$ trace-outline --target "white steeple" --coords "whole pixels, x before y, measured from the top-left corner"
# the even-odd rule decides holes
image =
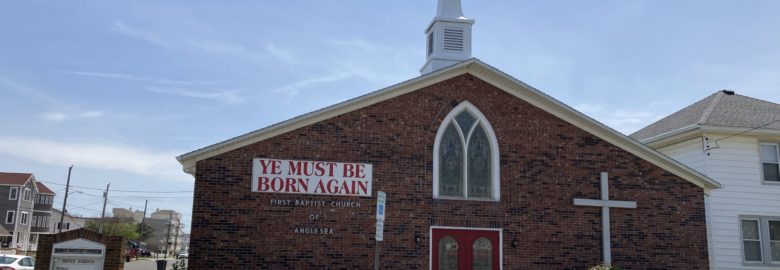
[[[471,59],[471,28],[475,20],[464,17],[461,6],[461,0],[438,0],[437,15],[429,25],[426,31],[427,43],[427,61],[421,70],[421,74],[426,74],[438,70],[467,59]]]

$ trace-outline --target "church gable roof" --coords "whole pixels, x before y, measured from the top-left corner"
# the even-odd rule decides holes
[[[736,94],[732,91],[723,90],[715,93],[636,132],[630,135],[633,138],[644,141],[656,139],[683,129],[694,128],[698,126],[712,126],[742,128],[760,128],[780,131],[780,104],[774,103]]]
[[[473,58],[446,68],[414,78],[398,84],[312,112],[206,147],[178,156],[177,160],[183,165],[184,171],[194,175],[196,162],[224,153],[318,122],[381,102],[468,73],[576,126],[600,138],[648,161],[696,185],[708,190],[721,187],[718,183],[704,175],[673,160],[583,114],[536,89],[475,58]]]

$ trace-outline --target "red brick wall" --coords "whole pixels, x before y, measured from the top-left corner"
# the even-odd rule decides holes
[[[376,191],[387,191],[388,201],[381,264],[383,269],[421,269],[429,266],[429,231],[431,226],[502,228],[504,269],[583,269],[601,262],[601,208],[573,206],[573,198],[599,198],[599,172],[610,172],[610,194],[612,199],[637,201],[638,209],[615,209],[611,211],[613,264],[629,269],[708,269],[704,203],[702,189],[567,123],[470,75],[463,75],[426,88],[241,148],[197,163],[190,259],[191,269],[289,269],[369,269],[373,266]],[[466,100],[474,104],[493,125],[500,149],[501,202],[485,202],[432,199],[432,156],[434,140],[439,124],[455,105]],[[252,160],[256,157],[343,162],[373,163],[373,198],[312,195],[308,196],[250,192]],[[271,206],[270,199],[343,200],[361,202],[362,208],[312,208]],[[294,235],[293,228],[307,226],[336,228],[335,235],[317,236]],[[322,218],[315,222],[308,220],[309,214],[320,214]],[[414,243],[415,234],[423,237],[422,243]],[[516,238],[520,246],[510,246]]]
[[[124,269],[124,252],[126,247],[125,242],[122,237],[105,235],[82,228],[75,230],[69,231],[57,234],[43,234],[39,236],[39,240],[35,268],[37,270],[46,270],[50,267],[53,244],[76,239],[81,238],[106,245],[106,251],[103,270],[120,270]]]

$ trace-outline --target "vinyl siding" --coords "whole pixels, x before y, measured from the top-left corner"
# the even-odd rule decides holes
[[[703,150],[702,142],[701,138],[695,138],[675,144],[656,149],[660,152],[678,161],[691,168],[703,173],[705,172],[705,157]]]
[[[724,270],[749,269],[775,270],[780,269],[780,265],[776,266],[747,266],[743,264],[741,234],[739,224],[739,216],[765,216],[780,217],[780,186],[763,184],[758,150],[759,138],[747,136],[737,136],[715,142],[718,138],[722,138],[727,135],[718,135],[708,134],[710,150],[704,154],[700,139],[686,141],[657,150],[701,172],[722,184],[722,189],[713,190],[708,200],[708,211],[707,215],[712,248],[711,259],[713,263],[712,269]]]

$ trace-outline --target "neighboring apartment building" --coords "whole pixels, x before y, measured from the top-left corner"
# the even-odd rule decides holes
[[[38,235],[49,231],[49,224],[45,221],[51,217],[51,207],[55,194],[51,190],[41,183],[37,182],[34,175],[30,173],[14,173],[0,172],[0,212],[3,216],[2,226],[10,235],[0,237],[0,247],[11,248],[22,251],[36,251]]]
[[[723,188],[712,190],[706,201],[711,269],[754,269],[759,270],[780,269],[780,105],[740,95],[724,90],[716,93],[646,127],[632,134],[632,137],[721,183]]]
[[[162,210],[158,209],[151,214],[150,218],[146,219],[145,223],[153,229],[152,235],[145,240],[149,248],[156,252],[162,252],[166,250],[166,244],[167,246],[168,256],[174,256],[179,251],[186,249],[186,245],[183,244],[185,235],[183,230],[184,226],[181,222],[182,214],[172,210]]]
[[[132,212],[132,208],[128,209],[120,208],[114,208],[113,207],[112,212],[113,217],[124,218],[132,218],[134,223],[138,224],[142,222],[143,220],[144,215],[144,211],[137,210]]]
[[[67,214],[63,218],[61,210],[56,209],[52,209],[52,214],[50,220],[50,233],[58,233],[60,226],[60,221],[62,218],[62,232],[74,230],[84,228],[86,223],[87,218],[77,217]]]
[[[31,231],[29,244],[31,249],[29,250],[37,250],[37,244],[40,234],[49,234],[52,214],[52,206],[55,194],[53,191],[40,182],[35,182],[36,190],[34,197],[34,203],[32,219],[30,223],[31,225]]]

